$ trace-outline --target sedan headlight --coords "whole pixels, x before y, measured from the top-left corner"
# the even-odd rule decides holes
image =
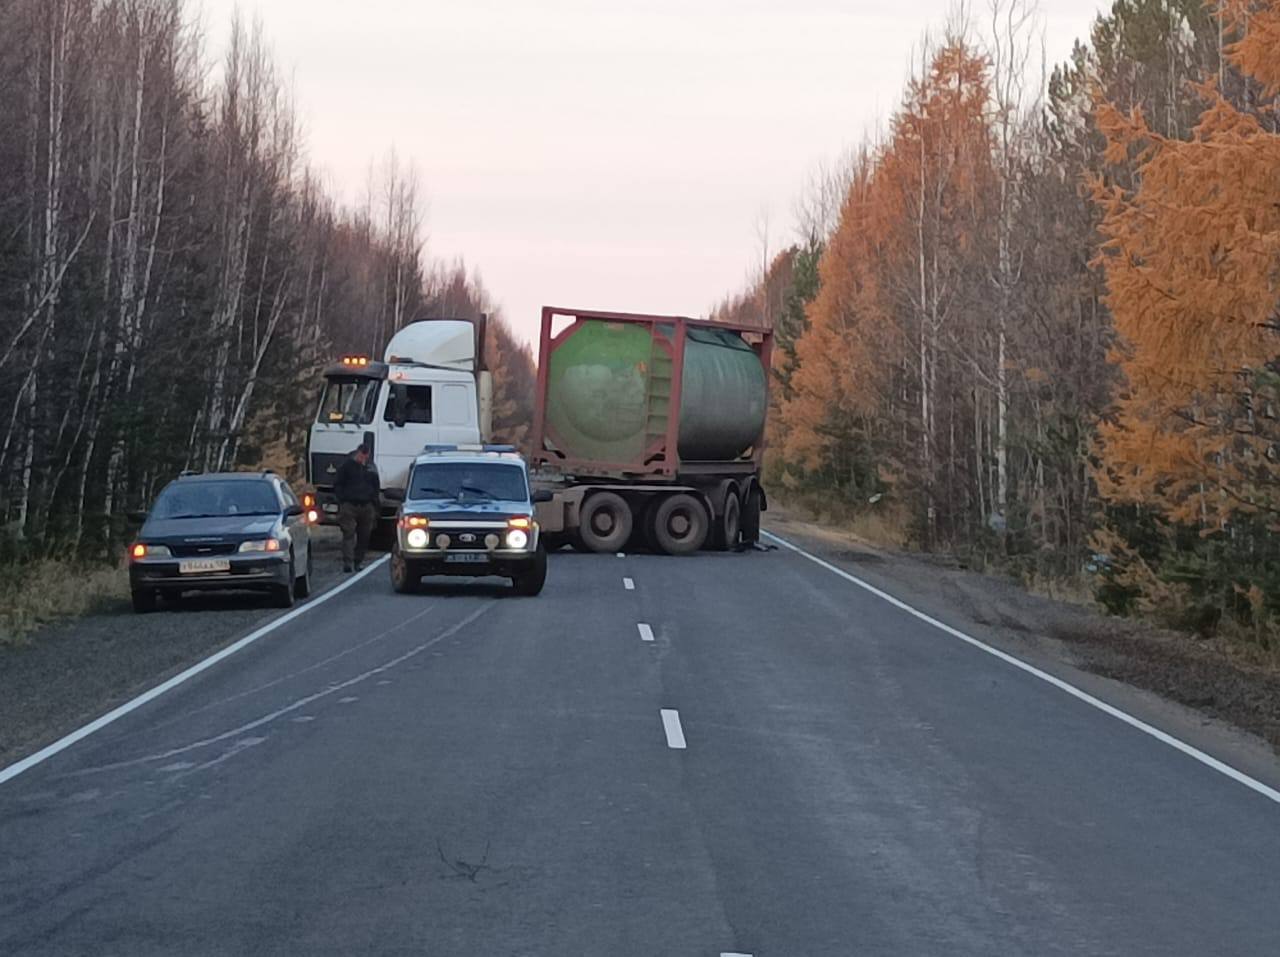
[[[279,552],[283,546],[278,539],[270,538],[272,539],[248,541],[241,544],[238,551],[242,553],[263,552]]]
[[[137,560],[148,558],[168,558],[172,557],[172,553],[168,547],[163,545],[150,545],[141,543],[137,543],[130,549],[130,555],[132,559]]]
[[[508,548],[519,550],[525,549],[529,541],[529,535],[525,530],[516,528],[509,531],[506,537],[506,544]]]

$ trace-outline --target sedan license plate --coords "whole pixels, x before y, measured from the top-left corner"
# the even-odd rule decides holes
[[[488,564],[489,559],[487,555],[483,553],[453,553],[445,555],[445,562],[453,564]]]
[[[204,574],[224,572],[230,571],[231,565],[229,561],[224,559],[194,559],[181,561],[179,565],[179,572],[184,575],[191,574]]]
[[[332,503],[326,503],[323,507],[324,511],[330,514],[334,514],[338,513],[339,509],[339,505]]]

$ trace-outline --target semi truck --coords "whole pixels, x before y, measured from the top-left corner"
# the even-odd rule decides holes
[[[767,499],[761,477],[773,337],[767,330],[688,318],[543,307],[541,319],[537,389],[531,443],[536,485],[552,494],[537,506],[537,519],[549,548],[568,544],[585,551],[617,552],[638,538],[656,551],[680,556],[708,547],[726,549],[756,542]]]
[[[384,523],[391,523],[404,492],[411,465],[428,444],[479,444],[490,436],[492,412],[492,379],[483,362],[486,321],[474,323],[466,320],[428,320],[411,323],[392,336],[381,361],[366,355],[346,355],[324,371],[324,389],[307,445],[307,473],[321,521],[335,524],[338,508],[332,485],[344,458],[362,444],[370,448],[384,492],[378,511]]]

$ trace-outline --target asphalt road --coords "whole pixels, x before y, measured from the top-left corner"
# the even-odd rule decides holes
[[[1280,947],[1280,805],[1066,693],[934,628],[793,553],[779,552],[687,558],[554,555],[546,592],[529,600],[483,584],[395,596],[383,567],[329,601],[0,787],[0,954],[756,955],[974,954],[1277,955]]]

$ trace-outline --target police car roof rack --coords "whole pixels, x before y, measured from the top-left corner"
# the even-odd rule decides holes
[[[494,454],[508,454],[517,452],[516,447],[511,445],[493,444],[429,444],[424,447],[424,453],[476,452]]]

